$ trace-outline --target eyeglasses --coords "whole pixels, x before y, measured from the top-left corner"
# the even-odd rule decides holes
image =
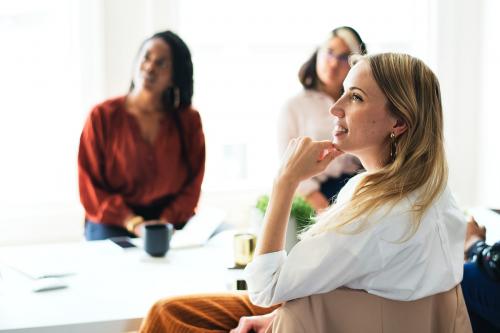
[[[349,64],[349,60],[350,54],[336,54],[332,49],[328,48],[322,48],[320,51],[322,56],[326,57],[328,60],[332,60],[335,59],[341,63],[345,65]]]

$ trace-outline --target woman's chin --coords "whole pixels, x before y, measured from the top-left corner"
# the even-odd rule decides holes
[[[343,146],[342,141],[343,140],[339,140],[339,138],[335,136],[334,135],[332,142],[334,145],[340,149],[341,146]]]
[[[332,141],[332,142],[336,149],[337,149],[345,153],[352,153],[352,151],[348,145],[342,140],[340,140],[336,138],[335,137]]]
[[[152,96],[161,94],[157,91],[157,90],[154,85],[148,84],[144,84],[139,87],[138,88],[138,89],[142,94],[147,95],[152,95]]]

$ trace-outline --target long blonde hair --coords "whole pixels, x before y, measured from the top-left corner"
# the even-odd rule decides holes
[[[437,77],[421,60],[405,54],[385,53],[363,57],[360,61],[368,61],[373,77],[387,98],[390,112],[406,123],[408,129],[395,140],[395,158],[386,157],[387,164],[381,169],[365,175],[355,189],[351,200],[341,207],[334,205],[317,218],[317,222],[308,230],[303,233],[302,238],[329,230],[342,230],[353,222],[358,221],[355,228],[345,228],[358,232],[367,227],[367,218],[379,208],[388,204],[390,208],[411,193],[417,190],[417,197],[412,208],[414,218],[408,238],[418,229],[422,216],[446,186],[448,172],[444,149],[442,108],[439,83]],[[391,145],[389,136],[386,144]]]

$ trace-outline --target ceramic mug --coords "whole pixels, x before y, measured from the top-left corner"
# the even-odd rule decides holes
[[[144,248],[146,252],[150,255],[154,257],[163,257],[168,252],[170,240],[173,232],[173,228],[172,224],[152,224],[144,226]]]

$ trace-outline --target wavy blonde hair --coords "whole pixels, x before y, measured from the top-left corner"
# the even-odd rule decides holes
[[[396,139],[396,155],[393,160],[387,155],[385,166],[375,172],[367,173],[356,187],[352,199],[342,206],[334,205],[317,218],[317,222],[301,235],[305,237],[329,230],[339,230],[350,229],[349,233],[360,232],[368,226],[368,217],[381,207],[388,204],[392,207],[411,193],[417,191],[417,196],[412,208],[414,219],[409,233],[405,239],[410,238],[418,228],[423,214],[439,196],[446,185],[448,172],[444,149],[442,108],[439,83],[437,77],[421,60],[405,54],[385,53],[362,57],[359,61],[368,61],[374,79],[385,95],[388,101],[388,108],[391,113],[406,123],[408,129]],[[391,144],[388,134],[387,145]],[[341,228],[350,225],[355,228]],[[358,221],[355,226],[351,223]]]

